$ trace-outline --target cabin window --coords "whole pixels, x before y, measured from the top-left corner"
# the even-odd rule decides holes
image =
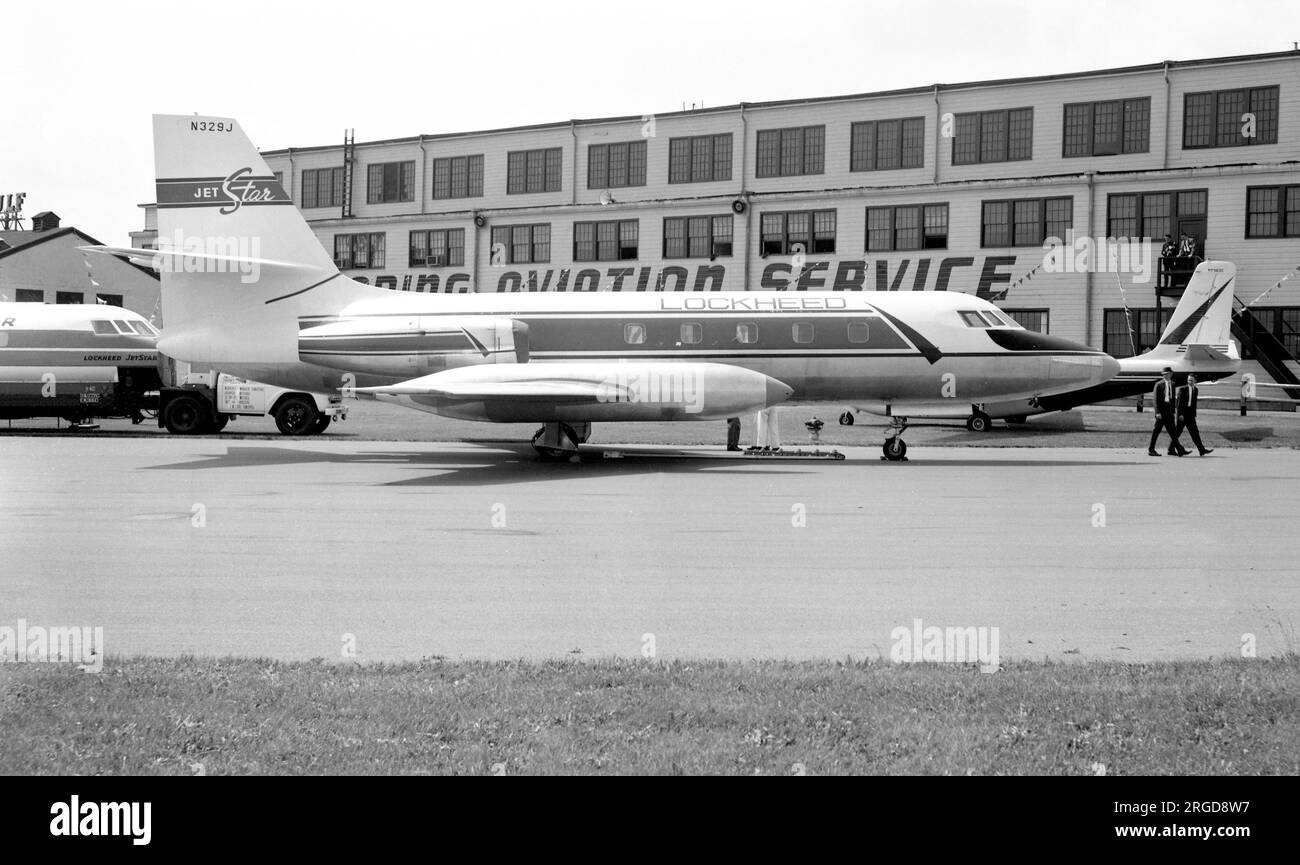
[[[752,344],[757,342],[758,330],[756,323],[750,322],[744,322],[736,324],[735,342],[743,344]]]
[[[680,331],[682,344],[697,344],[702,341],[703,333],[702,323],[687,322],[681,325]]]
[[[968,327],[984,328],[988,326],[977,311],[960,311],[960,315]]]
[[[814,327],[812,323],[804,322],[797,322],[792,325],[792,334],[794,342],[800,344],[807,344],[813,342],[814,336]]]
[[[637,345],[644,344],[646,340],[646,329],[644,324],[638,323],[629,323],[624,326],[624,338],[626,343],[630,345]]]
[[[91,323],[95,334],[100,335],[117,335],[117,332],[112,323],[106,320],[96,320]]]
[[[860,344],[869,342],[869,323],[864,321],[850,321],[847,327],[847,335],[849,343]]]

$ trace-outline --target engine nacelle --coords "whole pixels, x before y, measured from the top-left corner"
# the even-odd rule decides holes
[[[471,316],[411,315],[407,316],[382,316],[350,319],[304,328],[299,332],[299,359],[303,362],[347,372],[371,374],[406,379],[464,366],[503,363],[526,363],[529,350],[528,325],[511,319]]]

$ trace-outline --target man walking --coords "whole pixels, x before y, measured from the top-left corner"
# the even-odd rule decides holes
[[[1163,427],[1170,436],[1169,455],[1185,456],[1188,452],[1180,443],[1175,425],[1175,416],[1176,396],[1171,367],[1165,367],[1162,371],[1162,379],[1154,386],[1153,397],[1156,414],[1156,419],[1151,436],[1148,451],[1149,456],[1161,456],[1156,449],[1159,434]]]
[[[1200,455],[1204,456],[1214,451],[1204,446],[1200,437],[1196,419],[1197,412],[1198,392],[1195,374],[1189,374],[1187,378],[1187,386],[1178,389],[1177,406],[1177,425],[1174,431],[1175,440],[1180,436],[1184,428],[1186,428]]]

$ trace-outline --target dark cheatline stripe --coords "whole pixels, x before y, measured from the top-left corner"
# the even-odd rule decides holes
[[[1194,311],[1188,318],[1173,329],[1168,336],[1161,340],[1162,345],[1181,345],[1190,333],[1206,314],[1210,308],[1232,282],[1231,278],[1216,291]]]
[[[343,275],[340,271],[335,274],[303,289],[265,301],[267,305],[292,297],[305,293]]]
[[[931,365],[935,363],[943,357],[943,353],[932,343],[913,328],[896,317],[882,309],[878,309],[879,314],[883,316],[911,341]]]

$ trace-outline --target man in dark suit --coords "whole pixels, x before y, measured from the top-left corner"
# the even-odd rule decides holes
[[[1175,440],[1180,435],[1185,427],[1188,431],[1201,456],[1211,453],[1214,449],[1205,447],[1200,439],[1196,418],[1197,413],[1198,391],[1196,384],[1196,377],[1189,373],[1186,386],[1177,390],[1177,425],[1174,432]]]
[[[1172,369],[1166,366],[1162,371],[1162,378],[1153,388],[1153,397],[1156,413],[1156,418],[1147,453],[1151,456],[1161,456],[1156,449],[1158,437],[1163,427],[1170,436],[1169,455],[1185,456],[1188,452],[1180,443],[1175,425],[1176,392],[1172,377]]]

